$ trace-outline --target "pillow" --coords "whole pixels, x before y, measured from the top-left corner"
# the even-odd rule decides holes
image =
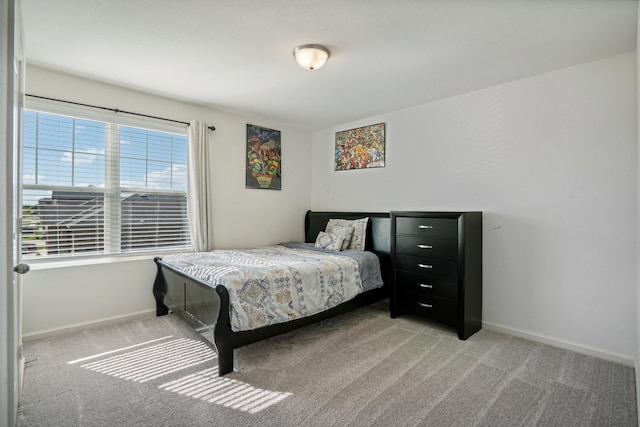
[[[319,248],[326,249],[336,251],[340,251],[342,245],[345,238],[344,236],[336,235],[325,232],[320,231],[316,239],[314,247]]]
[[[364,250],[365,248],[366,233],[369,217],[354,220],[336,219],[330,219],[327,224],[325,232],[332,233],[332,229],[336,226],[349,226],[354,228],[354,232],[347,249]]]
[[[353,236],[354,232],[354,227],[350,226],[343,226],[337,225],[332,227],[330,234],[344,236],[343,242],[340,250],[344,250],[348,248]]]

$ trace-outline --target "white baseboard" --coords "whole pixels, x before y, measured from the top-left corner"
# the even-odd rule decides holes
[[[586,346],[572,342],[551,337],[540,334],[533,333],[484,321],[483,320],[482,326],[487,329],[529,340],[584,354],[628,366],[635,367],[635,359],[630,357],[592,347]]]
[[[57,328],[23,334],[22,341],[26,342],[59,335],[71,332],[88,329],[121,322],[126,321],[155,316],[155,309],[150,310],[146,310],[125,315],[99,319],[92,321],[75,324]]]
[[[588,355],[628,366],[635,367],[636,361],[634,358],[587,346],[568,341],[526,331],[489,322],[483,321],[482,326],[483,328],[529,340]],[[155,316],[155,310],[152,309],[115,317],[106,318],[41,331],[24,334],[21,341],[25,342],[45,338],[85,329],[92,328],[125,321]]]

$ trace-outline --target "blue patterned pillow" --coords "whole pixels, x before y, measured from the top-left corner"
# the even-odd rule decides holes
[[[316,239],[314,247],[319,248],[326,249],[336,251],[340,251],[345,237],[340,235],[336,235],[320,231]]]
[[[336,219],[330,219],[327,224],[325,232],[333,233],[333,228],[337,226],[345,226],[354,228],[354,232],[347,249],[365,250],[366,237],[366,233],[369,217],[354,220]]]
[[[330,231],[331,234],[334,235],[344,236],[343,242],[340,250],[344,250],[348,249],[354,233],[354,227],[348,226],[341,226],[337,225],[332,227]]]

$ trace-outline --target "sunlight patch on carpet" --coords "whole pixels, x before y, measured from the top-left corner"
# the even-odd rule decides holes
[[[82,368],[124,379],[143,383],[202,363],[212,361],[217,357],[214,351],[202,342],[194,340],[180,338],[133,351],[80,365]],[[67,363],[75,363],[75,360]]]
[[[159,388],[215,404],[250,413],[256,413],[287,398],[292,393],[264,390],[237,380],[218,376],[218,367],[201,371],[167,383],[160,385]]]
[[[174,339],[169,336],[69,361],[70,365],[76,364],[81,367],[92,371],[126,380],[143,383],[207,362],[211,365],[211,361],[217,358],[215,351],[201,341],[182,338]],[[287,398],[292,393],[272,391],[257,388],[241,381],[219,376],[217,365],[160,385],[159,389],[175,393],[225,407],[254,414]]]
[[[105,352],[74,360],[67,362],[69,364],[74,364],[102,357],[107,355],[116,353],[120,352],[134,348],[143,346],[151,343],[168,339],[173,337],[171,335],[166,337],[160,338],[145,342],[136,344],[122,348],[117,349]]]

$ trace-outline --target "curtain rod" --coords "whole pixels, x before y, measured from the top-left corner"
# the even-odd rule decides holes
[[[47,97],[29,94],[25,94],[25,96],[34,98],[71,104],[86,107],[110,111],[116,113],[121,113],[138,116],[171,122],[183,124],[189,127],[189,123],[187,122],[171,119],[155,116],[112,108],[93,105],[70,101]],[[207,126],[212,131],[216,130],[215,126]]]

